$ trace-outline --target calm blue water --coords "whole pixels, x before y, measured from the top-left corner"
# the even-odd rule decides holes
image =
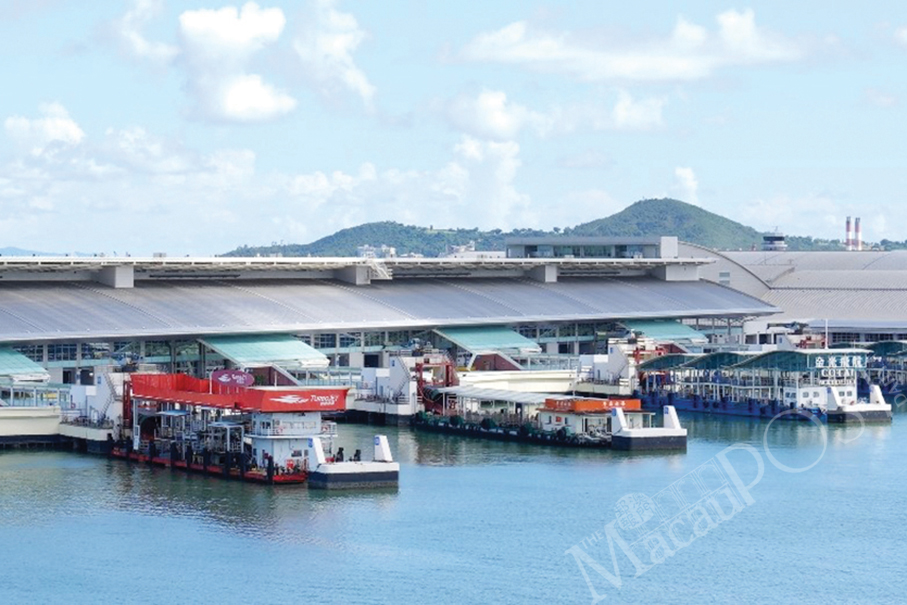
[[[765,467],[763,477],[747,491],[753,501],[702,535],[675,549],[674,555],[635,578],[632,562],[618,556],[623,581],[619,590],[590,570],[594,588],[611,603],[725,603],[729,602],[900,603],[907,601],[907,524],[903,521],[907,502],[907,414],[888,426],[866,428],[829,427],[826,453],[819,430],[812,424],[774,423],[766,441],[780,464],[813,468],[796,474],[779,471],[768,459],[763,446],[764,422],[683,417],[692,434],[687,454],[641,455],[560,450],[460,439],[387,428],[394,453],[402,463],[401,485],[397,492],[340,494],[240,484],[62,452],[3,452],[0,461],[0,603],[208,603],[528,603],[590,603],[593,596],[575,560],[564,553],[615,520],[620,499],[635,494],[655,496],[735,442],[756,447]],[[368,443],[374,427],[343,425],[341,444],[349,451]],[[751,453],[737,452],[727,458],[748,484],[758,468]],[[583,551],[610,570],[610,553],[604,542],[587,542]]]

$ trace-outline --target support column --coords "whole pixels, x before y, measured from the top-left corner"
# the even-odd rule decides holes
[[[368,267],[364,266],[352,266],[333,271],[335,279],[359,286],[360,285],[370,285],[370,272]]]
[[[200,342],[197,343],[198,349],[198,364],[196,373],[197,377],[203,379],[207,377],[206,370],[207,365],[206,358],[206,348],[204,344]]]
[[[102,268],[96,275],[96,281],[104,285],[114,288],[134,288],[134,270],[133,266],[117,265]]]
[[[558,276],[558,269],[556,265],[544,265],[542,266],[534,267],[528,271],[528,277],[533,280],[545,283],[552,283],[557,282]]]

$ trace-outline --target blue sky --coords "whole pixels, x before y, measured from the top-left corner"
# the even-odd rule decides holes
[[[907,6],[890,3],[764,2],[747,6],[688,1],[681,12],[663,2],[607,3],[483,2],[475,8],[453,2],[319,0],[236,4],[138,0],[99,3],[75,0],[0,0],[0,205],[1,246],[62,252],[217,254],[243,244],[304,243],[363,222],[386,220],[436,227],[567,227],[608,215],[642,198],[672,196],[761,229],[824,237],[843,237],[845,216],[861,216],[865,240],[907,239],[901,204],[907,190]]]

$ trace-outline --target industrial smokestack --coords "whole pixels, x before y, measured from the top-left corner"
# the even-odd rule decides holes
[[[846,224],[846,234],[845,249],[850,252],[853,248],[853,237],[851,217],[847,215]]]
[[[860,251],[862,250],[862,241],[861,226],[860,217],[855,217],[855,227],[854,246],[855,250]]]

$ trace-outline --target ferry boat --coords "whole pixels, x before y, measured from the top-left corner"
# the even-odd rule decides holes
[[[894,402],[899,397],[907,397],[907,341],[893,340],[876,342],[865,346],[872,354],[867,363],[867,371],[865,376],[861,376],[858,382],[858,391],[861,396],[868,396],[871,384],[878,384],[887,402]]]
[[[864,376],[870,351],[863,349],[795,349],[762,353],[736,352],[721,352],[702,355],[691,360],[682,356],[654,358],[640,365],[640,394],[644,407],[674,405],[678,410],[722,415],[799,420],[815,419],[830,422],[883,422],[891,420],[891,405],[886,402],[878,385],[870,385],[869,398],[859,397],[858,380]]]
[[[363,461],[359,449],[346,461],[340,449],[333,453],[336,425],[322,420],[322,413],[345,409],[348,388],[317,389],[298,387],[274,387],[254,386],[249,374],[229,370],[206,380],[180,374],[132,374],[124,394],[122,434],[110,447],[113,456],[149,464],[243,480],[275,484],[301,484],[314,477],[311,487],[385,487],[398,485],[399,465],[391,457],[385,436],[376,436],[375,460]]]
[[[512,414],[474,413],[454,414],[450,416],[419,413],[412,423],[417,430],[497,440],[565,447],[628,450],[663,450],[686,449],[688,431],[682,427],[673,406],[665,406],[663,426],[654,426],[654,412],[642,409],[640,399],[596,399],[565,397],[546,397],[543,404],[534,410],[521,406],[520,411],[531,415],[531,419],[520,421]],[[526,394],[513,393],[515,397]]]

